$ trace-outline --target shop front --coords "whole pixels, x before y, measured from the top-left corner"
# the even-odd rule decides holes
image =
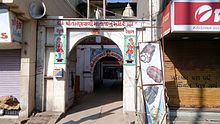
[[[19,43],[20,42],[22,41],[22,21],[21,21],[16,17],[14,13],[10,12],[6,9],[0,9],[0,19],[1,17],[0,26],[1,26],[0,33],[0,80],[0,94],[1,100],[0,109],[4,111],[2,114],[6,115],[9,114],[13,114],[9,111],[15,111],[14,114],[18,115],[20,108],[19,103],[20,105],[21,100],[20,93],[20,83],[21,63],[21,47]],[[10,100],[15,105],[12,105],[2,104],[6,101],[2,101],[5,99]]]
[[[168,90],[169,104],[172,107],[200,107],[215,108],[220,107],[218,103],[220,102],[219,88],[220,86],[220,63],[219,59],[220,55],[219,52],[220,39],[219,35],[220,27],[219,7],[220,3],[209,0],[203,1],[183,0],[181,1],[174,1],[167,6],[163,13],[162,22],[162,33],[164,37],[165,59],[164,57],[165,65],[165,72],[166,86]]]

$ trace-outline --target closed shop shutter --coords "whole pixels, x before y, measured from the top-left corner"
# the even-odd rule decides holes
[[[15,97],[19,100],[19,91],[20,73],[20,54],[21,54],[20,50],[0,50],[0,96],[6,96],[11,95]]]
[[[220,41],[166,41],[165,46],[165,74],[166,86],[168,91],[169,101],[169,106],[182,107],[220,107],[220,88],[219,90],[220,84]]]

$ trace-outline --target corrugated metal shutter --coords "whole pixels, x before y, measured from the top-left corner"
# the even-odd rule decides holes
[[[20,73],[20,54],[21,54],[20,50],[0,50],[0,96],[6,96],[11,95],[15,97],[19,100],[19,91]]]

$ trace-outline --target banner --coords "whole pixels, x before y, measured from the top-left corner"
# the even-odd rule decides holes
[[[160,52],[160,48],[158,43],[140,43],[139,48],[140,46],[140,56],[142,73],[142,78],[143,84],[162,84],[164,83],[163,79],[162,64]]]
[[[126,28],[124,34],[125,32],[124,37],[124,60],[123,58],[124,62],[123,60],[124,65],[126,65],[135,66],[136,62],[136,29],[134,28]]]
[[[157,85],[153,86],[143,86],[143,90],[144,99],[145,103],[146,117],[147,124],[164,124],[165,121],[166,123],[165,113],[166,115],[166,109],[164,95],[164,89],[163,85]]]
[[[143,92],[145,104],[146,116],[146,120],[148,124],[156,124],[161,123],[164,121],[166,112],[166,106],[165,102],[164,89],[165,89],[163,83],[164,83],[163,74],[163,68],[162,66],[163,64],[161,52],[160,45],[159,43],[141,43],[139,44],[140,52],[139,50],[140,59],[141,71],[141,75],[143,87]]]

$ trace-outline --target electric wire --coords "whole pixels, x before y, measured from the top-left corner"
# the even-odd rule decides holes
[[[79,15],[84,18],[87,18],[79,12],[70,2],[69,0],[64,0],[69,6],[72,10],[73,10]]]
[[[122,15],[114,12],[106,9],[106,12],[108,12],[112,14],[114,14],[120,17],[124,17]],[[96,5],[92,3],[90,3],[90,5],[97,8],[102,10],[103,12],[103,8]],[[87,1],[83,0],[82,1],[86,3],[86,2]]]
[[[79,12],[71,3],[69,0],[63,0],[67,3],[65,4],[69,4],[67,5],[79,15],[84,18],[87,18]],[[121,14],[116,13],[110,10],[107,10],[106,8],[106,12],[108,12],[117,16],[122,17],[124,16]],[[146,18],[153,17],[153,18],[157,16],[159,12],[155,12],[155,13],[150,14],[147,16],[145,16]],[[92,3],[90,3],[90,5],[99,9],[103,11],[103,8],[96,5]],[[83,0],[81,0],[85,3],[87,3],[87,1]]]

